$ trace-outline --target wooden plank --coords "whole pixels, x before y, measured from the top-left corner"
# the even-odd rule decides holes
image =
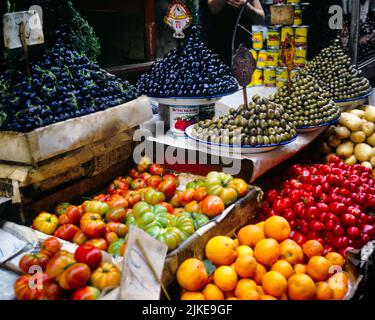
[[[153,66],[154,61],[150,61],[152,62],[149,62],[134,64],[125,65],[112,67],[107,69],[107,71],[115,75],[119,76],[130,73],[142,73],[146,72],[151,69],[152,64]]]

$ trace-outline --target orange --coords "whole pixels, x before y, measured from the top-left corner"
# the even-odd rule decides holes
[[[257,266],[254,278],[254,281],[259,285],[263,284],[262,283],[263,276],[265,275],[267,271],[265,267],[262,264],[258,263]]]
[[[205,249],[206,257],[215,264],[219,266],[225,265],[229,265],[234,262],[237,256],[236,248],[234,240],[228,237],[224,236],[217,236],[210,239],[207,244]]]
[[[205,300],[205,299],[204,295],[200,292],[191,292],[187,291],[181,296],[181,300]]]
[[[324,247],[323,246],[319,241],[315,240],[308,240],[308,241],[304,243],[302,247],[303,251],[304,254],[309,258],[313,257],[314,256],[322,256],[324,251]]]
[[[238,300],[238,298],[234,297],[230,297],[225,300]]]
[[[259,298],[259,294],[256,290],[257,285],[256,284],[253,280],[249,279],[243,279],[239,280],[236,287],[235,292],[236,297],[241,300],[258,300]],[[253,293],[255,292],[256,294]],[[258,299],[257,297],[258,294]]]
[[[258,285],[257,284],[256,290],[261,296],[266,294],[265,293],[265,292],[262,286]]]
[[[343,257],[339,253],[333,252],[329,252],[325,257],[326,259],[330,261],[333,266],[338,266],[342,268],[344,267],[345,261]]]
[[[333,293],[333,299],[336,300],[342,300],[345,296],[348,290],[348,278],[347,273],[343,272],[338,272],[331,277],[329,278],[328,283],[329,287],[332,289]]]
[[[270,295],[277,297],[281,296],[286,291],[287,287],[287,281],[285,277],[280,273],[276,271],[268,271],[264,276],[262,281],[262,285],[265,292]]]
[[[313,256],[309,261],[306,267],[306,273],[315,281],[324,281],[328,279],[329,277],[329,272],[332,265],[331,264],[326,258],[319,256]]]
[[[206,300],[224,300],[224,294],[216,285],[212,284],[207,284],[203,290],[202,289],[202,294],[203,294]]]
[[[286,293],[283,293],[279,299],[280,300],[288,300],[288,297]]]
[[[238,256],[242,254],[250,255],[253,256],[253,251],[251,247],[244,245],[242,245],[237,247],[237,252]]]
[[[255,247],[254,252],[254,256],[258,262],[259,262],[266,266],[270,266],[278,260],[280,254],[279,245],[277,241],[273,239],[263,239],[258,242]]]
[[[280,243],[280,258],[285,260],[291,264],[294,265],[299,262],[303,261],[303,252],[301,247],[294,241],[290,239],[286,239]]]
[[[296,272],[294,270],[290,263],[284,260],[278,260],[277,262],[272,265],[271,270],[276,271],[277,271],[280,273],[287,279]]]
[[[306,272],[306,266],[302,264],[296,264],[294,267],[295,273],[300,274],[305,274]]]
[[[254,276],[256,272],[257,264],[257,262],[253,256],[243,254],[239,256],[236,260],[235,265],[235,270],[240,277],[245,278],[250,278]]]
[[[286,239],[288,239],[291,231],[290,225],[286,219],[280,216],[272,216],[265,221],[264,226],[264,233],[267,238],[271,238],[276,240],[276,241],[280,242]]]
[[[253,248],[259,241],[265,238],[264,234],[262,230],[262,229],[257,226],[253,225],[249,225],[240,229],[237,236],[238,236],[238,240],[240,245],[245,245],[249,246]]]
[[[215,270],[214,275],[214,282],[217,287],[223,291],[230,291],[234,290],[237,284],[237,279],[238,281],[237,275],[233,268],[229,266],[221,266]]]
[[[264,223],[266,222],[262,221],[256,224],[255,225],[259,227],[260,229],[261,227],[261,229],[264,233]]]
[[[288,280],[288,295],[289,299],[294,300],[311,300],[315,297],[316,293],[316,287],[314,282],[308,275],[304,274],[293,274]]]
[[[331,300],[333,296],[333,290],[329,287],[328,282],[325,281],[321,281],[316,283],[317,292],[316,295],[316,300]]]
[[[260,298],[260,300],[276,300],[278,299],[270,295],[261,295]]]
[[[195,258],[191,258],[184,261],[179,267],[177,273],[177,280],[180,286],[184,289],[191,291],[198,291],[207,283],[208,277],[205,267],[202,261]]]
[[[233,241],[234,243],[234,245],[237,249],[239,245],[239,243],[238,239],[234,239]]]

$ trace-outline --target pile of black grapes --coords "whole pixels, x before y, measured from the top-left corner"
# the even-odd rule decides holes
[[[222,63],[218,58],[214,57],[212,52],[203,44],[195,27],[192,27],[191,34],[180,48],[173,49],[162,59],[157,60],[149,73],[142,75],[137,85],[139,93],[157,98],[180,97],[206,97],[229,94],[238,90],[238,84],[236,80],[233,76],[229,67]]]
[[[134,99],[138,96],[136,88],[128,83],[110,74],[91,61],[84,55],[74,50],[67,49],[63,44],[57,43],[52,49],[45,53],[40,61],[31,65],[31,77],[20,73],[11,79],[5,74],[0,77],[0,83],[4,83],[0,88],[0,106],[5,112],[7,117],[2,126],[1,130],[24,132],[28,132],[34,129],[72,118],[78,117],[116,106]],[[11,80],[11,85],[3,85]]]

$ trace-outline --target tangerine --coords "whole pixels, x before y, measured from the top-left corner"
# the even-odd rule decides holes
[[[257,264],[257,262],[253,256],[249,255],[244,255],[244,254],[237,257],[235,264],[235,270],[238,275],[243,278],[250,278],[254,276],[256,272]]]
[[[294,241],[290,239],[286,239],[280,243],[280,258],[287,261],[288,262],[292,265],[294,265],[299,262],[303,261],[303,252],[301,247]]]
[[[267,271],[265,267],[262,264],[258,263],[256,269],[255,275],[254,277],[254,281],[259,285],[263,284],[262,283],[263,276],[265,275]]]
[[[306,267],[306,273],[315,281],[324,281],[328,279],[329,277],[329,272],[332,265],[329,260],[323,257],[319,256],[313,256],[309,261]]]
[[[184,289],[191,291],[198,291],[206,284],[208,279],[208,275],[205,266],[201,260],[195,258],[191,258],[184,261],[179,267],[177,273],[177,280],[180,286]]]
[[[333,291],[329,286],[328,282],[324,281],[321,281],[316,283],[316,290],[317,288],[316,296],[316,300],[331,300],[333,296]]]
[[[323,246],[319,241],[315,240],[308,240],[308,241],[304,243],[302,247],[303,251],[304,254],[309,258],[313,257],[314,256],[322,256],[324,251],[324,247]]]
[[[316,293],[316,287],[314,282],[308,275],[304,274],[293,274],[288,280],[288,297],[292,300],[311,300],[315,297]]]
[[[256,290],[257,285],[256,284],[253,280],[249,279],[243,279],[239,280],[235,289],[235,294],[238,299],[243,300],[258,300],[259,298],[259,294]],[[258,295],[258,299],[254,293],[255,291]],[[252,299],[255,297],[256,299]]]
[[[335,252],[329,252],[325,257],[326,259],[330,261],[333,266],[338,266],[342,268],[343,268],[345,263],[345,259],[339,253]]]
[[[214,275],[214,283],[217,287],[223,291],[231,291],[235,289],[236,287],[238,278],[234,268],[233,268],[229,266],[221,266],[215,270]]]
[[[277,297],[280,297],[284,292],[285,294],[288,284],[286,279],[280,272],[274,271],[270,271],[265,274],[263,278],[262,283],[263,288],[267,294]]]
[[[260,240],[265,239],[264,233],[263,233],[262,229],[257,226],[253,225],[249,225],[240,229],[237,236],[240,245],[245,245],[249,246],[253,248]]]
[[[237,256],[236,246],[234,240],[228,237],[224,236],[217,236],[210,239],[207,244],[205,249],[206,257],[215,264],[219,266],[225,265],[229,265],[234,262]]]
[[[202,289],[202,294],[203,294],[206,300],[224,300],[224,294],[216,285],[212,284],[207,284],[203,290]]]
[[[279,245],[277,241],[273,239],[263,239],[258,242],[255,247],[254,252],[254,256],[258,262],[259,262],[266,266],[270,266],[274,263],[279,259],[280,253]]]
[[[289,238],[289,237],[291,230],[290,226],[287,220],[284,218],[280,216],[272,216],[265,221],[264,226],[264,233],[266,237],[274,239],[279,242]]]
[[[181,296],[181,300],[205,300],[205,299],[204,295],[200,292],[193,292],[187,291]]]
[[[276,271],[277,271],[280,273],[287,279],[292,275],[296,272],[295,271],[291,265],[290,263],[285,260],[278,260],[277,262],[272,265],[271,270]]]
[[[253,256],[253,252],[252,248],[246,245],[242,245],[237,247],[237,253],[239,257],[242,254]]]

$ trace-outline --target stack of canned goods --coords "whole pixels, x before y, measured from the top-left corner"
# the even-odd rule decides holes
[[[253,48],[251,52],[254,58],[257,62],[257,68],[254,73],[253,78],[249,86],[253,86],[282,87],[288,79],[289,75],[286,67],[280,58],[282,47],[288,35],[292,36],[294,40],[296,50],[293,62],[295,68],[291,73],[291,79],[295,76],[301,68],[305,67],[307,51],[307,39],[309,26],[302,25],[302,15],[303,7],[307,5],[299,2],[301,0],[274,0],[272,4],[292,4],[294,7],[294,25],[287,26],[279,25],[275,25],[268,27],[266,37],[264,31],[257,26],[253,27]]]

